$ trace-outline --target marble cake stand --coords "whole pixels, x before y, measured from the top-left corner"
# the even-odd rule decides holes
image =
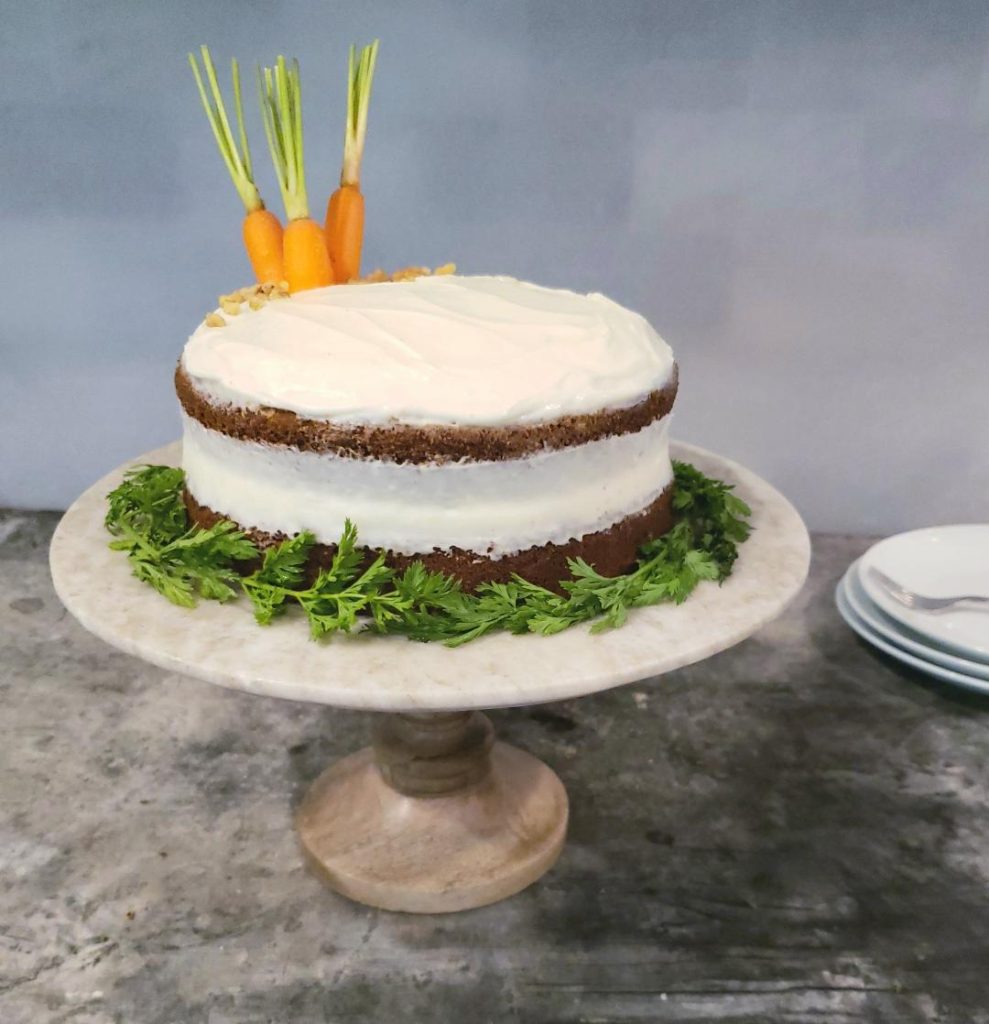
[[[532,704],[579,696],[654,676],[702,660],[739,642],[776,617],[801,588],[809,568],[810,540],[800,516],[783,496],[745,468],[697,447],[677,444],[673,455],[733,484],[752,508],[754,530],[730,579],[722,586],[704,582],[684,605],[637,609],[621,629],[596,635],[579,626],[553,637],[493,635],[455,650],[393,638],[354,635],[314,644],[295,615],[264,628],[255,625],[248,604],[203,602],[194,610],[178,608],[132,577],[124,555],[109,550],[103,523],[106,493],[119,482],[124,465],[86,491],[65,514],[53,537],[50,560],[55,589],[63,603],[84,627],[113,646],[167,669],[247,692],[377,712],[372,745],[332,765],[314,782],[297,813],[296,824],[305,854],[332,888],[358,901],[392,910],[439,913],[481,906],[518,892],[550,868],[563,848],[568,812],[567,796],[555,772],[529,754],[494,740],[491,724],[479,709]],[[130,463],[178,464],[178,443],[147,453]]]

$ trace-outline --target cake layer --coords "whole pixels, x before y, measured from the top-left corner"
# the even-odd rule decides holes
[[[667,532],[673,525],[672,499],[673,487],[672,482],[646,508],[622,519],[608,528],[564,543],[539,545],[499,558],[492,558],[456,548],[410,555],[387,552],[386,563],[401,572],[413,561],[421,560],[430,571],[442,572],[459,579],[465,590],[472,591],[482,582],[508,582],[516,574],[531,582],[561,592],[559,582],[570,577],[568,559],[581,557],[603,575],[612,576],[624,573],[634,566],[638,549],[646,542]],[[185,499],[190,521],[207,529],[225,516],[200,503],[187,490]],[[311,551],[309,567],[310,576],[320,567],[328,567],[335,551],[334,545],[316,544]],[[247,533],[259,547],[264,548],[284,539],[284,535],[248,529]]]
[[[182,365],[196,389],[213,402],[246,409],[274,408],[309,419],[348,424],[515,426],[633,406],[669,385],[675,372],[672,351],[643,317],[598,294],[586,295],[524,283],[510,278],[441,276],[389,283],[340,285],[300,292],[252,311],[245,304],[236,316],[220,311],[196,330],[183,351]]]
[[[234,438],[276,445],[286,445],[308,452],[331,452],[358,458],[376,458],[394,462],[439,462],[465,459],[487,461],[513,459],[547,449],[556,449],[638,430],[669,413],[676,398],[678,377],[675,364],[668,384],[630,407],[562,417],[542,424],[508,424],[496,427],[393,424],[385,426],[336,423],[302,417],[292,411],[267,408],[243,408],[210,399],[196,387],[181,364],[175,374],[175,387],[184,412],[203,426]]]
[[[417,464],[355,458],[239,439],[202,426],[200,422],[184,415],[183,465],[189,491],[196,501],[245,526],[274,535],[311,531],[321,543],[332,543],[340,534],[347,517],[358,526],[363,544],[402,555],[458,549],[497,559],[545,544],[566,545],[576,538],[601,532],[653,505],[672,480],[666,416],[635,431],[515,459]]]

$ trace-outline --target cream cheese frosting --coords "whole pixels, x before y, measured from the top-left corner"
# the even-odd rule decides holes
[[[350,423],[465,424],[498,426],[510,423],[536,422],[630,405],[669,382],[675,365],[671,349],[642,316],[601,295],[541,287],[507,277],[450,275],[376,284],[342,285],[306,291],[226,319],[226,327],[199,326],[183,350],[182,365],[197,387],[212,399],[248,408],[266,406],[288,410],[308,418]]]
[[[494,559],[547,542],[560,544],[609,527],[649,506],[672,480],[667,416],[634,433],[617,435],[562,449],[545,451],[516,460],[435,464],[402,464],[302,451],[229,438],[184,416],[183,465],[188,486],[198,501],[246,527],[290,535],[307,529],[322,543],[335,543],[348,517],[358,525],[363,544],[408,555],[460,547]]]

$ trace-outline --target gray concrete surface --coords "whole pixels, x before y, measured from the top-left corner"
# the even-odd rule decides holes
[[[228,1024],[427,1021],[515,1022],[859,1022],[983,1024],[989,1020],[989,781],[985,755],[988,702],[943,689],[875,655],[852,636],[833,611],[831,591],[843,568],[867,543],[861,538],[817,536],[811,584],[787,616],[735,650],[661,679],[572,702],[494,714],[500,735],[545,759],[562,775],[573,801],[572,831],[561,862],[541,883],[506,903],[460,915],[420,918],[373,912],[330,893],[302,867],[289,821],[306,786],[329,761],[363,744],[368,722],[362,715],[251,697],[164,673],[104,647],[66,616],[50,588],[45,554],[55,516],[0,516],[0,1020],[5,1024]]]

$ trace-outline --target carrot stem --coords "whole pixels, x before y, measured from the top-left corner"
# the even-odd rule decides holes
[[[238,60],[231,58],[231,70],[240,145],[240,151],[242,155],[242,162],[248,176],[253,180],[252,160],[244,121],[240,74]]]
[[[258,67],[258,90],[265,133],[289,221],[309,217],[304,168],[302,108],[301,103],[301,85],[298,62],[294,60],[290,66],[283,56],[279,56],[274,68]]]
[[[203,69],[202,73],[195,55],[190,53],[188,57],[203,108],[220,152],[235,187],[248,213],[264,207],[254,180],[251,158],[244,122],[241,98],[239,68],[236,60],[232,60],[231,66],[238,133],[236,138],[230,125],[213,61],[208,48],[203,44],[201,51]]]
[[[340,185],[359,185],[361,164],[366,137],[369,105],[379,44],[380,40],[375,40],[370,44],[362,48],[358,58],[356,48],[352,43],[348,56],[348,75],[347,118],[345,132],[344,155]]]

